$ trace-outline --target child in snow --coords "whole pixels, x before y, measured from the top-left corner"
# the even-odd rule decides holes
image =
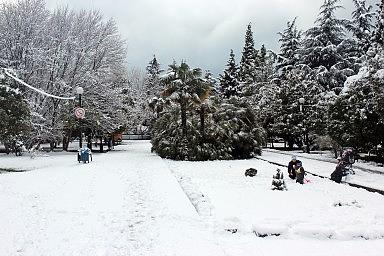
[[[339,161],[334,171],[331,175],[331,180],[335,181],[337,183],[341,183],[342,178],[344,174],[344,169],[345,167],[343,161],[342,162],[340,158],[338,158]]]
[[[301,161],[297,159],[297,157],[296,156],[292,156],[292,160],[289,162],[288,167],[288,173],[290,178],[292,179],[296,179],[296,174],[294,166],[295,167],[299,162],[301,165]]]
[[[305,172],[304,167],[303,169],[302,164],[303,163],[299,162],[298,163],[297,162],[295,166],[294,169],[295,167],[296,177],[296,182],[302,184],[304,184],[304,180]]]

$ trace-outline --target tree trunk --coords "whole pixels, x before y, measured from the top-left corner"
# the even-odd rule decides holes
[[[182,128],[182,135],[184,139],[187,135],[187,121],[186,106],[186,102],[184,98],[181,103],[181,118],[182,124],[181,122]]]
[[[308,134],[306,131],[305,136],[306,149],[306,153],[310,154],[310,150],[309,143]]]
[[[62,146],[64,151],[68,151],[69,142],[69,138],[65,136],[63,136],[63,140],[62,145],[64,146]]]
[[[57,144],[53,141],[51,141],[50,144],[50,151],[53,151],[54,147],[55,149],[55,144]]]
[[[87,142],[87,146],[92,152],[92,136],[90,135],[88,135]]]
[[[11,151],[8,143],[4,143],[6,154],[9,155]]]
[[[338,158],[338,149],[337,148],[333,148],[335,160],[336,159]]]
[[[202,138],[202,142],[205,142],[205,110],[204,106],[201,106],[200,111],[200,131]]]
[[[103,150],[103,138],[101,135],[100,140],[100,153],[101,153],[105,152]]]

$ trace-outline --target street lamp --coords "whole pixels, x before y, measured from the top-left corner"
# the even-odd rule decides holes
[[[299,97],[300,111],[301,112],[303,112],[303,107],[305,100],[302,96],[300,99]]]
[[[79,108],[83,107],[82,106],[82,101],[81,97],[84,92],[84,89],[82,87],[78,87],[77,86],[76,91],[79,97]],[[79,129],[80,133],[79,140],[79,147],[81,150],[82,146],[82,135],[81,118],[79,118]]]
[[[304,120],[303,118],[304,132],[304,141],[306,148],[306,152],[308,153],[310,152],[308,142],[308,135],[305,123],[304,124]],[[303,108],[305,101],[306,100],[302,97],[300,98],[299,99],[300,112],[303,114]]]

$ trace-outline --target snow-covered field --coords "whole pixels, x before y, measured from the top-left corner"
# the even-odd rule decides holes
[[[307,177],[312,181],[302,186],[286,179],[288,191],[271,191],[270,186],[276,167],[260,160],[197,162],[178,162],[162,159],[150,152],[150,144],[146,141],[131,141],[112,152],[94,155],[94,161],[89,164],[78,164],[73,153],[55,153],[48,157],[31,158],[0,155],[0,168],[15,168],[31,170],[23,173],[0,173],[0,255],[195,255],[231,255],[236,256],[269,255],[381,255],[384,250],[384,196],[314,177]],[[244,170],[252,166],[258,170],[258,176],[251,178],[244,176]],[[318,167],[326,163],[317,162]]]
[[[312,154],[305,153],[304,154],[302,150],[286,151],[277,150],[275,149],[266,148],[262,150],[265,152],[273,152],[281,154],[291,155],[295,155],[299,157],[307,159],[320,160],[337,164],[337,160],[334,157],[334,153],[330,151],[318,151],[315,153],[310,153]],[[361,160],[358,160],[353,164],[354,168],[364,169],[366,170],[370,170],[377,173],[384,173],[384,167],[380,164],[373,162],[365,162]]]
[[[369,187],[375,188],[380,190],[384,190],[384,174],[378,174],[380,172],[384,173],[384,167],[375,167],[374,169],[377,173],[368,173],[355,166],[359,164],[354,164],[355,175],[350,175],[347,177],[349,182]],[[328,162],[320,162],[315,159],[310,159],[306,157],[313,157],[314,155],[307,156],[307,154],[303,154],[291,153],[298,155],[298,157],[303,163],[304,169],[312,173],[318,174],[326,177],[330,177],[331,173],[335,170],[336,163]],[[288,153],[281,152],[270,150],[264,150],[261,158],[277,163],[283,164],[287,164],[291,159],[292,155]],[[373,169],[373,167],[368,167],[368,164],[365,164],[364,167]],[[300,156],[304,156],[306,158],[300,158]],[[361,162],[360,165],[364,165]]]

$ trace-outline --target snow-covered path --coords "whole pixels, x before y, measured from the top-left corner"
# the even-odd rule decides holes
[[[150,156],[147,143],[135,143],[134,145],[122,146],[123,151],[93,156],[95,161],[90,164],[77,164],[71,154],[53,158],[27,159],[23,160],[43,168],[23,173],[1,174],[0,179],[0,211],[2,216],[0,220],[0,255],[194,255],[199,251],[213,255],[221,255],[222,251],[202,225],[195,210],[170,172],[165,162],[157,156]],[[1,158],[3,162],[15,160],[15,158]],[[12,163],[16,166],[20,163]]]

